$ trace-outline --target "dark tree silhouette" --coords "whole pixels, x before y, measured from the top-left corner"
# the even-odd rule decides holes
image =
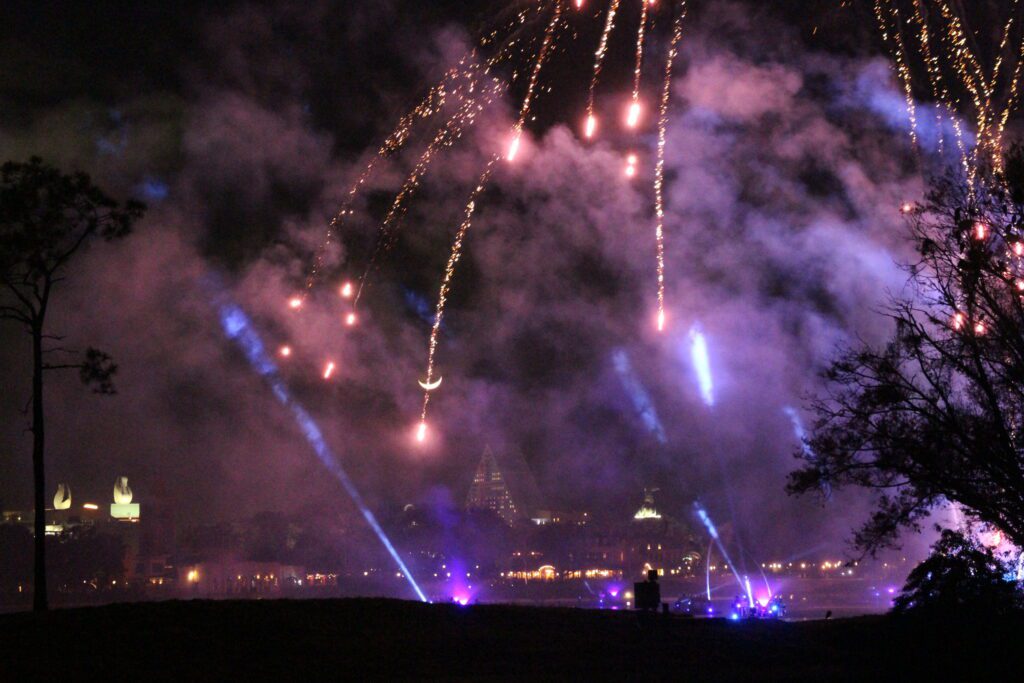
[[[0,524],[0,596],[7,594],[16,597],[18,587],[30,583],[32,564],[33,542],[31,533],[23,525],[15,523]]]
[[[909,273],[908,295],[892,298],[884,313],[894,322],[892,338],[880,347],[863,344],[842,354],[826,373],[831,389],[814,404],[818,419],[800,457],[806,462],[791,474],[788,489],[795,493],[830,491],[830,487],[857,486],[875,490],[877,506],[872,516],[853,538],[856,548],[871,553],[895,540],[901,527],[916,528],[927,513],[943,501],[959,503],[968,515],[1002,530],[1017,546],[1024,546],[1024,330],[1024,158],[1019,147],[1008,154],[1005,175],[979,179],[972,190],[952,178],[937,180],[923,204],[905,208],[918,258],[906,266]]]
[[[62,337],[47,333],[45,322],[54,287],[65,280],[69,261],[96,239],[113,240],[127,235],[144,210],[143,205],[133,200],[121,205],[98,189],[84,173],[65,174],[35,157],[26,163],[7,162],[0,169],[0,318],[19,323],[31,337],[32,355],[31,429],[33,435],[34,533],[34,610],[48,609],[44,535],[45,526],[44,427],[43,375],[49,370],[78,369],[81,380],[102,395],[114,393],[112,379],[117,367],[106,353],[88,348],[81,358],[67,362],[50,361],[56,353],[71,353],[59,345]]]
[[[894,613],[955,612],[958,618],[964,618],[964,610],[982,614],[996,614],[1012,612],[1022,608],[1022,599],[1015,582],[1006,580],[1007,569],[988,549],[975,545],[961,534],[947,529],[933,546],[931,555],[911,571],[901,592],[894,601]]]

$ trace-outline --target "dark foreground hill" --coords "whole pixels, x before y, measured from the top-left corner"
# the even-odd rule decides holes
[[[1003,675],[1017,681],[1024,672],[1018,652],[1024,621],[947,619],[912,620],[875,617],[800,623],[751,623],[655,616],[643,621],[634,613],[489,605],[462,607],[377,599],[224,602],[202,601],[131,604],[55,611],[42,617],[26,613],[0,616],[0,681],[117,681],[386,680],[416,678],[547,680],[635,680],[648,679],[761,681],[988,680]]]

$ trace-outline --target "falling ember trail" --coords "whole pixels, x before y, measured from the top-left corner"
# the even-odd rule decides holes
[[[620,0],[611,0],[608,10],[604,27],[596,54],[588,96],[587,115],[584,135],[588,138],[592,137],[596,129],[596,117],[594,111],[595,92],[606,53],[610,34],[614,27],[614,23]]]
[[[433,383],[435,360],[440,328],[444,314],[445,306],[457,264],[461,257],[463,244],[467,233],[471,226],[478,198],[486,186],[494,167],[499,157],[491,157],[473,190],[465,208],[464,216],[454,239],[440,288],[428,348],[428,358],[425,384],[429,385]],[[425,439],[427,410],[430,398],[430,390],[425,390],[417,436],[417,440],[421,442]]]
[[[635,176],[637,172],[637,167],[638,159],[637,155],[630,153],[627,157],[624,173],[627,177],[631,178]]]
[[[973,194],[973,178],[962,128],[961,120],[954,109],[948,85],[943,79],[942,71],[938,57],[932,49],[932,35],[929,29],[927,18],[919,2],[913,2],[914,20],[919,26],[918,38],[921,46],[921,55],[925,64],[934,99],[941,103],[953,128],[964,174],[968,181],[969,189]],[[942,115],[937,107],[937,116],[940,157],[943,146]]]
[[[530,77],[518,119],[513,129],[513,135],[506,158],[510,162],[514,160],[519,149],[522,132],[529,113],[541,71],[553,44],[556,31],[561,21],[563,3],[560,1],[555,3],[551,19],[545,30],[543,40],[538,52]]]
[[[628,127],[633,128],[638,125],[641,107],[639,99],[639,94],[641,81],[643,50],[647,20],[649,0],[641,0],[642,10],[637,36],[632,97],[627,112],[626,122]]]
[[[479,113],[496,98],[502,88],[497,80],[491,79],[488,85],[479,97],[467,94],[458,108],[437,132],[423,152],[393,201],[381,224],[378,239],[373,252],[367,263],[352,300],[353,310],[357,307],[372,271],[381,256],[393,245],[396,225],[404,215],[408,199],[416,192],[422,179],[441,149],[451,146],[462,136],[464,129],[474,124]],[[475,68],[469,72],[467,90],[471,93],[477,89],[478,77]]]
[[[401,117],[396,126],[351,186],[339,211],[330,221],[324,238],[315,253],[313,266],[307,276],[302,300],[308,295],[323,267],[325,255],[331,243],[337,235],[346,215],[353,214],[351,206],[358,192],[370,177],[377,163],[382,159],[400,149],[410,137],[413,127],[417,120],[429,118],[442,108],[450,95],[458,96],[460,91],[458,80],[463,74],[462,67],[472,55],[466,55],[457,66],[450,69],[440,83],[432,87],[420,103],[406,114]]]
[[[910,137],[913,148],[918,151],[916,108],[912,90],[912,76],[907,61],[898,11],[894,4],[890,6],[893,23],[891,30],[885,16],[883,4],[887,0],[875,0],[874,7],[875,14],[883,40],[887,45],[891,39],[893,43],[892,52],[896,67],[904,92],[907,114],[910,124]]]
[[[656,267],[657,289],[658,327],[659,332],[664,330],[665,316],[665,278],[664,217],[665,213],[664,198],[664,178],[665,152],[673,66],[678,50],[678,45],[682,37],[683,21],[687,13],[686,0],[680,0],[678,13],[674,21],[665,69],[659,109],[657,149],[657,159],[655,167],[654,184],[656,223]]]
[[[521,141],[521,130],[514,130],[512,139],[509,146],[506,156],[508,162],[514,161],[518,153]]]

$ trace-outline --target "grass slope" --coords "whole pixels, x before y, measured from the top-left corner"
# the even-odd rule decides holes
[[[546,680],[627,680],[648,679],[761,681],[984,680],[1008,674],[1013,681],[1024,669],[1016,660],[1024,621],[911,620],[876,617],[801,623],[740,623],[655,616],[642,620],[636,613],[482,605],[465,608],[382,599],[285,601],[199,601],[129,604],[55,611],[41,616],[25,613],[0,616],[0,681],[77,680],[131,681],[266,680],[390,680],[414,678]]]

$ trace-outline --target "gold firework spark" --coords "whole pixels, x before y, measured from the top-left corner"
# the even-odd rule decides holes
[[[673,66],[678,50],[678,45],[682,37],[684,19],[687,12],[686,0],[680,0],[678,12],[674,20],[668,53],[666,59],[659,109],[657,149],[657,159],[655,167],[654,184],[656,223],[656,261],[658,314],[657,323],[658,330],[663,331],[665,324],[665,285],[664,212],[664,176],[665,154],[669,108],[671,99],[671,86]]]
[[[367,263],[352,302],[353,309],[359,303],[373,268],[382,254],[393,245],[396,226],[404,214],[410,197],[414,194],[439,151],[454,144],[461,138],[465,130],[474,124],[478,115],[499,95],[503,88],[500,82],[490,78],[488,85],[479,97],[467,96],[457,110],[436,133],[420,157],[393,200],[379,230],[379,236],[373,253]],[[478,77],[474,75],[469,92],[475,91]]]
[[[433,382],[434,376],[435,361],[440,329],[448,296],[457,265],[462,255],[464,241],[471,226],[478,201],[488,182],[495,164],[500,157],[494,155],[487,164],[471,194],[465,208],[463,218],[453,242],[440,287],[428,347],[428,357],[425,383],[429,385]],[[430,395],[430,391],[425,389],[420,422],[420,434],[424,434]]]
[[[639,99],[639,94],[641,82],[643,51],[648,12],[648,5],[652,4],[652,0],[640,0],[642,5],[640,22],[637,34],[637,41],[635,53],[634,75],[631,101],[628,108],[626,119],[627,126],[631,128],[635,127],[639,121],[641,105]]]
[[[598,47],[595,53],[595,60],[588,94],[587,115],[585,127],[585,137],[592,137],[596,129],[596,117],[594,111],[595,92],[605,56],[607,52],[609,37],[614,27],[615,17],[621,0],[611,0],[607,13],[604,28],[602,32]]]
[[[558,1],[554,5],[551,19],[545,30],[543,40],[532,69],[518,119],[513,129],[512,139],[506,157],[508,161],[514,160],[520,143],[520,137],[528,116],[541,71],[555,40],[556,32],[561,22],[562,12],[562,2]]]

